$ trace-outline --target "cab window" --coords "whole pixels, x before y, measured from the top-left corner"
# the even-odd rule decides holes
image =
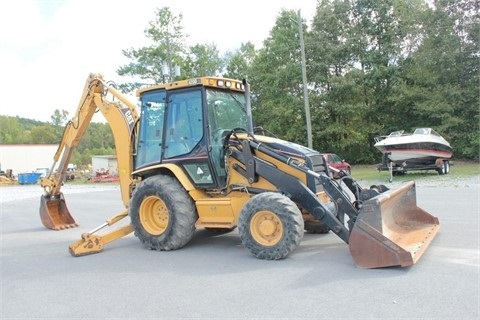
[[[202,97],[200,89],[195,91],[176,92],[169,95],[169,101],[167,110],[167,114],[165,135],[164,157],[169,158],[176,157],[185,154],[190,153],[203,137]]]

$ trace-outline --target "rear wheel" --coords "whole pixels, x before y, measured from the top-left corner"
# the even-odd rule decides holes
[[[444,171],[443,164],[441,167],[437,168],[437,171],[439,175],[443,175],[444,173],[443,169]]]
[[[439,168],[438,166],[437,172],[441,175],[448,174],[449,172],[449,162],[447,161],[443,161],[440,166]]]
[[[197,213],[193,201],[177,180],[169,176],[161,175],[146,178],[134,191],[131,200],[129,213],[136,238],[139,238],[143,245],[150,249],[164,251],[178,249],[186,245],[192,239],[195,229],[195,223],[197,219]]]
[[[304,233],[303,219],[300,211],[295,203],[285,196],[277,193],[269,192],[265,192],[254,196],[249,200],[240,213],[238,227],[241,240],[244,246],[250,250],[253,255],[260,259],[275,260],[284,258],[299,245]]]

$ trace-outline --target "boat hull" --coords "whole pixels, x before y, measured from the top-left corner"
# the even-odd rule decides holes
[[[420,164],[430,164],[434,163],[439,159],[451,159],[453,152],[445,149],[443,151],[442,148],[431,149],[411,148],[399,146],[387,146],[383,148],[378,148],[382,153],[386,154],[391,161],[398,162],[402,162],[407,161],[411,163]]]
[[[419,128],[412,134],[403,134],[403,131],[392,132],[389,136],[375,138],[376,142],[374,146],[392,161],[397,162],[403,162],[407,161],[411,163],[424,164],[433,164],[439,159],[446,160],[451,158],[453,154],[453,150],[448,142],[431,128]]]

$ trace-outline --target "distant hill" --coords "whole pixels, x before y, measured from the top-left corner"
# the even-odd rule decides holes
[[[7,118],[12,118],[16,119],[23,129],[27,130],[31,130],[33,127],[45,125],[49,124],[48,122],[44,122],[32,119],[25,118],[17,116],[14,117],[10,116],[6,116],[0,115],[0,118],[4,117]]]

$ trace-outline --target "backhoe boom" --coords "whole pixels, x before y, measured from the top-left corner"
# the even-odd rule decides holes
[[[132,186],[131,173],[133,169],[132,145],[135,134],[136,124],[139,118],[135,105],[123,96],[118,90],[104,82],[103,77],[97,74],[91,74],[86,82],[75,116],[66,125],[62,139],[54,156],[54,161],[49,175],[41,179],[40,185],[45,189],[41,198],[40,211],[41,220],[45,227],[56,230],[74,227],[78,225],[70,214],[65,202],[61,189],[65,179],[68,165],[75,149],[81,141],[97,109],[101,111],[111,128],[113,133],[117,157],[122,199],[125,206],[128,206]],[[110,101],[106,99],[108,94],[119,101]],[[58,167],[55,173],[54,171],[58,162]]]

